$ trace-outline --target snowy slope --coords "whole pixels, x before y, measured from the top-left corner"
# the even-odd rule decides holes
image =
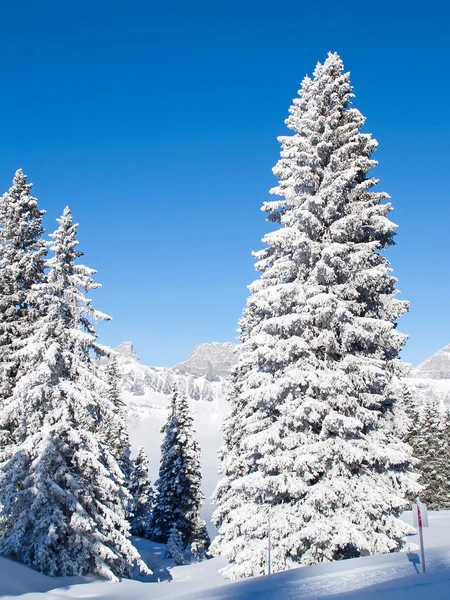
[[[217,450],[221,444],[220,426],[227,408],[225,395],[227,382],[224,376],[228,375],[235,360],[236,344],[203,344],[195,349],[188,360],[172,368],[157,368],[144,365],[136,354],[130,341],[116,348],[119,370],[122,376],[123,399],[127,406],[130,437],[133,453],[142,445],[150,458],[150,474],[153,481],[158,477],[161,437],[160,429],[165,421],[171,391],[175,382],[185,390],[190,400],[190,407],[193,414],[197,437],[202,451],[202,467],[203,483],[202,488],[205,495],[205,502],[202,514],[210,528],[211,505],[209,499],[218,479],[218,465]]]
[[[0,559],[0,596],[6,600],[70,600],[84,598],[103,600],[154,600],[158,599],[211,600],[315,600],[323,599],[356,600],[417,600],[425,598],[436,600],[448,600],[450,596],[450,511],[430,513],[430,526],[424,533],[426,548],[427,574],[422,574],[417,551],[368,557],[295,569],[283,573],[236,582],[224,581],[217,572],[224,564],[220,558],[188,566],[167,568],[167,573],[171,581],[156,582],[126,581],[114,583],[86,578],[50,578],[5,559]],[[163,548],[150,542],[140,540],[137,544],[143,555],[151,560],[154,567],[159,559],[163,571],[166,566],[161,558]],[[409,512],[405,517],[409,522],[412,516]],[[415,541],[416,536],[411,536],[411,542]]]

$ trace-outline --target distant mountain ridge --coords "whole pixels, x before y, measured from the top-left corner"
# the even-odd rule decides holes
[[[415,394],[415,399],[422,403],[427,399],[434,399],[438,401],[443,409],[445,407],[450,407],[450,344],[435,353],[417,367],[412,370],[405,382]]]
[[[450,380],[450,346],[449,344],[427,359],[411,372],[411,377],[438,380]]]
[[[188,360],[173,367],[152,367],[144,365],[137,355],[131,342],[126,342],[118,346],[115,350],[122,376],[122,389],[136,396],[143,396],[149,391],[170,395],[175,383],[182,387],[190,399],[212,401],[217,393],[221,394],[232,367],[236,361],[237,351],[235,344],[227,343],[222,344],[218,343],[202,344],[194,349]]]
[[[191,375],[194,377],[199,377],[203,376],[207,381],[218,381],[222,378],[228,378],[237,359],[237,345],[232,343],[220,343],[215,342],[208,344],[201,344],[194,349],[187,361],[180,363],[173,368],[174,371],[187,375]]]

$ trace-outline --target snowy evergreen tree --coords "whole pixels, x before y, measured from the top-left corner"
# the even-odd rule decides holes
[[[411,449],[397,434],[397,401],[401,392],[399,379],[406,371],[398,355],[407,337],[396,330],[396,321],[407,309],[407,303],[395,298],[396,280],[382,251],[392,245],[396,225],[386,217],[391,209],[387,194],[372,190],[378,181],[367,174],[377,162],[370,157],[378,144],[369,134],[359,132],[366,119],[351,105],[352,89],[339,55],[330,53],[324,64],[318,64],[312,79],[306,76],[286,122],[293,135],[281,136],[281,158],[273,170],[280,183],[270,192],[280,198],[264,204],[263,209],[277,228],[262,239],[268,247],[255,254],[261,277],[250,286],[251,295],[240,324],[242,345],[230,392],[231,412],[225,423],[221,470],[223,478],[215,490],[215,522],[220,529],[211,551],[229,558],[230,564],[222,573],[230,578],[264,574],[266,567],[267,537],[267,514],[270,507],[272,528],[272,569],[278,572],[296,564],[309,564],[350,557],[398,550],[409,527],[397,517],[419,489],[411,470]]]
[[[129,481],[128,489],[132,498],[130,523],[131,527],[131,533],[137,536],[146,537],[155,501],[155,492],[149,478],[148,468],[149,462],[143,447],[140,447],[136,458],[133,462],[133,466]]]
[[[120,378],[116,355],[112,354],[109,358],[108,362],[105,368],[105,374],[107,389],[105,396],[108,401],[107,406],[107,417],[103,420],[104,426],[103,430],[105,442],[109,444],[112,452],[116,459],[123,473],[127,487],[133,465],[130,456],[130,445],[128,432],[126,423],[125,406],[121,394],[119,384]],[[113,412],[109,410],[110,406],[113,406]]]
[[[31,195],[32,184],[28,184],[20,168],[15,174],[12,186],[0,199],[0,411],[3,403],[11,396],[18,368],[18,356],[14,353],[20,340],[33,325],[36,306],[30,306],[30,291],[33,285],[42,281],[44,277],[44,260],[46,253],[46,245],[42,238],[43,231],[42,224],[43,211],[39,210],[37,199]],[[0,433],[0,447],[8,442],[9,432],[4,431]]]
[[[185,564],[185,561],[183,553],[183,547],[184,545],[182,537],[180,533],[177,529],[175,523],[171,528],[167,543],[166,554],[166,558],[173,559],[176,565],[181,565]]]
[[[425,487],[420,495],[421,501],[426,503],[429,510],[450,510],[450,490],[449,467],[450,455],[448,433],[448,412],[442,413],[439,402],[435,399],[427,399],[424,404],[420,420],[416,424],[411,442],[415,456],[419,461],[417,468],[420,475],[420,483]]]
[[[159,473],[159,478],[156,482],[157,495],[156,502],[147,536],[154,541],[166,543],[173,528],[177,531],[181,538],[183,545],[183,550],[189,545],[194,544],[196,549],[201,547],[207,549],[210,542],[204,521],[200,517],[200,510],[203,497],[200,487],[201,483],[200,450],[193,431],[193,420],[190,414],[188,402],[185,394],[175,387],[172,397],[168,420],[162,430],[165,434],[161,449],[161,463]]]
[[[415,455],[415,441],[420,428],[421,412],[420,407],[411,389],[407,383],[403,383],[401,393],[399,400],[404,416],[404,420],[398,428],[400,434],[402,434],[402,439],[410,445],[413,451],[413,455]]]
[[[94,321],[105,316],[93,309],[85,293],[100,286],[92,281],[93,270],[74,262],[82,255],[77,249],[76,230],[70,211],[66,207],[51,245],[54,255],[47,263],[50,270],[46,282],[33,287],[42,309],[33,328],[22,341],[16,353],[20,363],[13,394],[0,416],[0,424],[4,430],[14,423],[13,434],[14,445],[8,445],[0,455],[0,554],[13,558],[49,575],[97,574],[111,579],[130,576],[134,564],[138,561],[142,569],[146,569],[128,538],[128,524],[125,517],[129,496],[123,485],[123,475],[108,445],[100,441],[101,421],[106,418],[107,400],[103,398],[106,387],[94,368],[93,353],[102,349],[97,345]]]

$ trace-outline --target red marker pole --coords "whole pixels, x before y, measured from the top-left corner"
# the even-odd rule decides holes
[[[419,501],[417,501],[417,509],[418,523],[419,535],[420,547],[421,555],[422,571],[425,572],[425,556],[424,552],[423,533],[423,527],[422,518]]]

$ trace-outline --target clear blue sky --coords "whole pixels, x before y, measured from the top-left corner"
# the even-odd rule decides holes
[[[45,226],[49,232],[67,203],[80,225],[80,249],[85,252],[84,263],[96,269],[103,288],[94,294],[96,308],[112,315],[113,322],[99,326],[102,342],[114,345],[131,339],[146,364],[170,366],[186,358],[197,343],[234,340],[237,323],[247,296],[246,286],[255,278],[251,251],[259,249],[267,226],[259,209],[275,182],[271,169],[280,154],[276,136],[285,133],[283,121],[301,80],[329,50],[338,51],[351,74],[356,96],[354,104],[367,118],[366,128],[379,140],[377,177],[394,202],[393,219],[400,225],[396,247],[388,253],[404,297],[411,301],[411,314],[401,319],[399,328],[411,335],[403,357],[416,364],[450,341],[449,184],[450,9],[447,2],[362,1],[240,0],[215,1],[96,0],[71,2],[27,0],[1,3],[2,49],[0,100],[0,188],[6,190],[16,168],[23,167],[43,208],[47,210]]]

